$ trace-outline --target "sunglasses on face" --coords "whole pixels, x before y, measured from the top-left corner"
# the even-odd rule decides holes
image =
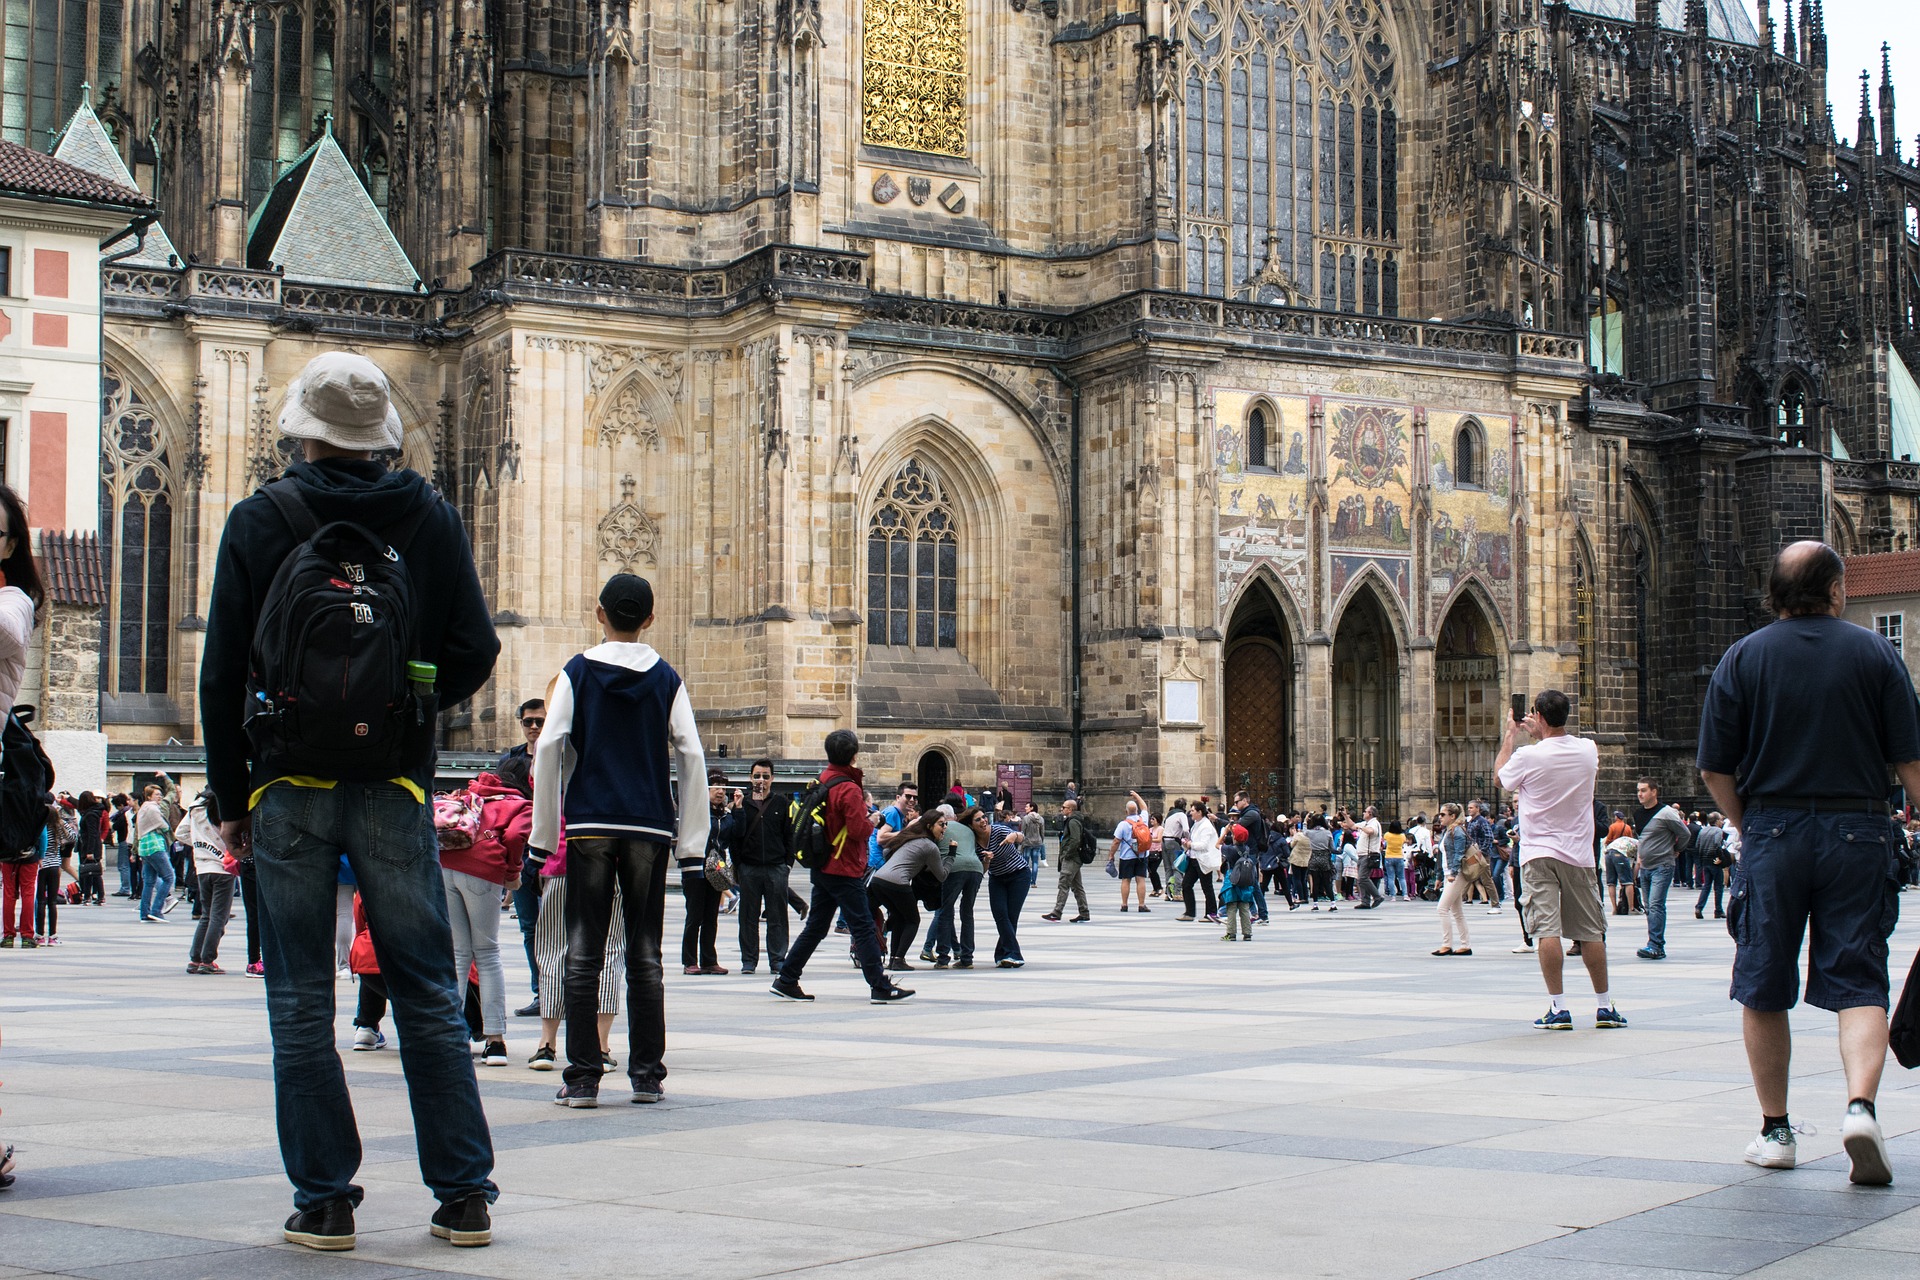
[[[544,719],[529,718],[521,720],[522,728],[533,729],[539,729],[544,727],[545,721]]]

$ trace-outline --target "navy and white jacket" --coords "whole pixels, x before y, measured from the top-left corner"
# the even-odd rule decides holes
[[[679,676],[649,645],[639,642],[606,642],[570,659],[547,697],[546,722],[534,753],[534,823],[528,845],[549,852],[556,848],[563,816],[568,837],[638,838],[676,846],[676,859],[703,859],[710,825],[704,757],[689,696]],[[669,753],[680,779],[677,812],[669,769]]]

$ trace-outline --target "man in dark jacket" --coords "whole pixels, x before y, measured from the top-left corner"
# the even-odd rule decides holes
[[[789,801],[774,794],[772,761],[764,758],[754,761],[750,769],[750,793],[734,816],[733,854],[739,901],[738,911],[742,974],[755,973],[760,957],[761,917],[764,909],[767,957],[770,969],[777,973],[785,962],[790,938],[786,906],[792,858],[792,832]]]
[[[235,857],[255,859],[274,1068],[278,1135],[297,1208],[283,1231],[288,1241],[330,1251],[353,1247],[360,1141],[333,1035],[336,879],[343,854],[355,873],[388,991],[409,1040],[404,1062],[423,1176],[440,1203],[432,1233],[459,1246],[489,1244],[493,1154],[467,1042],[428,796],[436,766],[430,723],[394,778],[377,782],[331,779],[254,757],[246,728],[251,641],[276,572],[304,540],[271,497],[258,492],[237,504],[228,517],[214,575],[199,692],[210,788],[218,798],[223,838]],[[365,357],[331,352],[312,361],[290,388],[278,426],[305,449],[287,476],[317,523],[352,521],[380,536],[411,527],[401,555],[415,595],[415,653],[405,657],[435,664],[439,705],[455,705],[478,691],[491,672],[499,647],[458,514],[413,470],[389,471],[371,455],[402,441],[385,374]]]

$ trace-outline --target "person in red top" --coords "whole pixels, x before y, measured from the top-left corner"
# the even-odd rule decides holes
[[[851,933],[854,956],[869,984],[873,1004],[891,1004],[910,998],[915,992],[898,986],[888,978],[867,897],[868,841],[873,829],[867,810],[862,771],[855,765],[861,747],[856,734],[842,728],[827,735],[825,749],[829,765],[818,780],[829,785],[825,805],[825,828],[834,853],[825,866],[811,872],[812,898],[800,936],[795,941],[770,988],[775,995],[788,1000],[810,1001],[814,998],[799,987],[799,978],[812,954],[831,929],[836,913],[843,913]]]

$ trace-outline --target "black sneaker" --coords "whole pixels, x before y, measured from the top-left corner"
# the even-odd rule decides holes
[[[557,1092],[554,1099],[556,1105],[578,1109],[592,1109],[598,1106],[598,1084],[563,1085]]]
[[[885,989],[873,991],[870,997],[870,1003],[878,1005],[897,1003],[909,999],[915,994],[913,990],[904,988],[897,985],[892,985]]]
[[[894,959],[889,962],[888,967],[889,971],[913,971],[914,967],[903,959]],[[926,957],[927,963],[932,963],[932,957]]]
[[[1089,922],[1092,918],[1089,914],[1083,913],[1072,918],[1070,922],[1076,923]]]
[[[973,959],[963,959],[955,962],[955,967],[959,969],[972,969],[974,965]]]
[[[458,1200],[442,1203],[432,1216],[430,1230],[434,1237],[446,1240],[456,1247],[481,1247],[491,1244],[490,1214],[486,1193],[476,1191]]]
[[[514,1017],[538,1017],[540,1013],[540,1003],[537,997],[528,1004],[514,1011]]]
[[[664,1097],[663,1085],[659,1081],[634,1082],[629,1102],[636,1105],[660,1103]]]
[[[355,1248],[355,1230],[352,1201],[343,1198],[329,1201],[310,1209],[296,1212],[288,1218],[283,1229],[283,1237],[288,1242],[321,1251],[345,1251]]]
[[[941,957],[934,960],[933,969],[948,969],[951,965],[951,961],[947,958]]]
[[[527,1061],[529,1069],[537,1071],[553,1071],[556,1066],[556,1053],[554,1048],[550,1046],[540,1045]]]
[[[783,980],[777,979],[770,985],[770,992],[780,998],[796,1001],[812,1001],[814,997],[804,992],[797,983],[789,983]]]
[[[752,975],[756,973],[757,969],[757,965],[752,963],[743,963],[739,970],[742,975]]]

